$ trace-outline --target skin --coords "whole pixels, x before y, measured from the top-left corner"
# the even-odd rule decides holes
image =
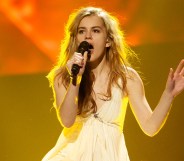
[[[140,126],[145,133],[150,136],[154,136],[162,127],[167,117],[171,107],[171,105],[175,97],[184,90],[184,58],[177,67],[175,71],[171,68],[167,79],[166,86],[160,99],[154,111],[152,111],[146,98],[143,83],[140,77],[136,71],[131,68],[128,69],[132,73],[133,79],[127,79],[127,87],[126,87],[130,104],[133,112]],[[103,84],[107,84],[109,68],[108,63],[105,57],[106,47],[110,46],[107,35],[106,29],[102,20],[102,19],[97,16],[93,15],[94,16],[88,16],[82,19],[79,25],[78,32],[76,38],[79,45],[83,40],[87,41],[95,47],[92,51],[90,62],[88,62],[92,68],[92,70],[95,75],[96,79],[94,83],[94,89],[95,93],[106,92],[107,88],[108,87]],[[71,82],[69,86],[66,90],[62,84],[58,87],[58,81],[56,78],[54,88],[55,90],[57,107],[57,111],[61,124],[65,127],[71,127],[75,121],[77,113],[77,100],[79,91],[80,81],[75,87]],[[74,63],[81,66],[78,76],[79,81],[85,69],[87,58],[87,53],[85,53],[83,57],[80,53],[74,53],[72,58],[67,62],[67,68],[70,73],[71,68]],[[104,101],[99,98],[97,93],[94,97],[97,105],[97,110],[103,105]]]

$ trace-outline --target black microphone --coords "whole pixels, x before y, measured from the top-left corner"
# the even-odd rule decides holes
[[[82,41],[79,46],[77,50],[77,52],[82,54],[83,56],[84,54],[84,52],[87,51],[88,53],[88,55],[90,55],[90,50],[88,50],[93,48],[92,45],[91,45],[86,41]],[[73,64],[72,66],[71,73],[72,71],[72,76],[75,77],[76,77],[79,72],[80,68],[80,66],[76,64]],[[89,58],[89,56],[87,57]]]

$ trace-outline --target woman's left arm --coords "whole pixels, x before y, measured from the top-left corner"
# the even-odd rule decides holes
[[[171,67],[169,74],[166,85],[166,87],[154,111],[152,111],[147,101],[145,94],[143,82],[137,72],[132,69],[129,70],[132,74],[132,78],[127,79],[127,90],[130,104],[133,112],[140,126],[145,133],[150,136],[153,136],[158,133],[158,132],[164,124],[166,120],[172,104],[174,97],[175,97],[184,90],[184,58],[179,64],[176,70],[174,72],[172,68]]]

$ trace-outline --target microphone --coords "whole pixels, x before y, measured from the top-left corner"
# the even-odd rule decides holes
[[[93,48],[92,45],[91,45],[86,41],[82,41],[79,46],[77,50],[77,52],[82,54],[83,56],[84,54],[84,52],[87,51],[88,53],[88,57],[89,59],[90,51],[91,50],[88,50]],[[76,77],[79,72],[80,68],[80,66],[76,64],[73,64],[71,71],[72,72],[72,76],[75,77]]]

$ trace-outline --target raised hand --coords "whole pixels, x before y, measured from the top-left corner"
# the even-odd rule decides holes
[[[169,92],[170,95],[171,93],[172,97],[175,97],[184,90],[184,59],[182,59],[178,65],[175,71],[171,68],[170,69],[169,75],[167,80],[166,87],[166,91]]]

